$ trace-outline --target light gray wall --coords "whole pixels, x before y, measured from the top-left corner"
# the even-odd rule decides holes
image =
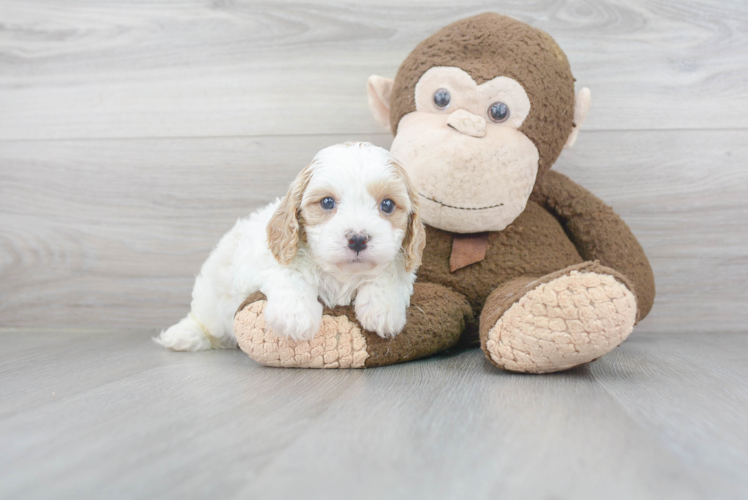
[[[238,217],[282,194],[293,176],[323,146],[350,139],[364,139],[386,147],[392,139],[369,117],[364,84],[371,73],[393,77],[400,62],[416,43],[449,22],[488,10],[507,14],[550,32],[566,51],[579,85],[591,88],[594,104],[575,148],[562,154],[556,168],[599,195],[623,216],[643,243],[655,270],[659,295],[652,314],[639,327],[648,331],[738,331],[748,322],[748,69],[748,6],[743,2],[638,1],[412,2],[373,0],[362,2],[153,2],[84,0],[69,6],[54,0],[0,0],[3,28],[0,32],[0,326],[165,327],[186,313],[193,278],[211,247]]]

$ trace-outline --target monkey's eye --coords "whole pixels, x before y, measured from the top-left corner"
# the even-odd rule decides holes
[[[386,199],[382,201],[380,205],[380,209],[386,214],[391,214],[394,210],[396,206],[394,202],[390,199]]]
[[[325,210],[331,210],[336,207],[335,206],[335,201],[333,198],[329,197],[324,197],[320,202],[321,207]]]
[[[441,88],[436,91],[434,95],[434,102],[437,108],[442,109],[446,109],[449,105],[451,101],[451,95],[447,89]]]
[[[506,121],[509,117],[510,111],[507,105],[501,102],[495,102],[489,107],[488,112],[489,117],[492,121],[496,123],[500,123]]]

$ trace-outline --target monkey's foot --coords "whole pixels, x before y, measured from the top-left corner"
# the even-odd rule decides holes
[[[623,282],[620,275],[595,263],[588,263],[536,280],[521,278],[494,292],[488,301],[481,319],[481,345],[488,359],[500,368],[516,372],[543,373],[565,370],[595,360],[621,344],[631,332],[636,321],[637,307],[634,295]],[[484,325],[484,319],[490,320],[491,312],[486,309],[497,309],[500,314],[496,320]]]
[[[263,365],[279,367],[314,368],[362,368],[369,357],[366,341],[360,328],[345,316],[335,317],[327,314],[323,315],[319,333],[310,341],[296,341],[277,336],[265,323],[264,310],[267,300],[259,300],[248,305],[235,315],[234,328],[239,347],[253,359]]]
[[[300,368],[360,368],[387,365],[416,359],[442,351],[454,345],[459,338],[466,324],[472,317],[471,309],[465,298],[439,285],[427,284],[416,284],[407,315],[407,323],[403,331],[393,338],[383,339],[376,334],[363,329],[356,319],[353,307],[349,306],[324,309],[320,331],[311,341],[295,341],[277,336],[265,323],[264,310],[267,301],[262,293],[254,293],[239,307],[234,320],[234,328],[238,345],[251,358],[264,365],[277,367]]]

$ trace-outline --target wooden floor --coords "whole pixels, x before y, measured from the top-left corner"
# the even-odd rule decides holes
[[[133,0],[0,0],[0,499],[49,498],[372,498],[633,499],[748,498],[748,21],[748,4],[743,0],[536,0],[530,1],[378,0],[175,0],[152,2]],[[592,89],[592,108],[574,148],[564,152],[554,166],[613,206],[639,238],[654,268],[658,293],[654,309],[622,347],[587,367],[552,376],[521,376],[496,371],[475,350],[368,371],[315,372],[261,368],[237,350],[181,355],[160,349],[148,338],[186,314],[194,275],[212,247],[236,219],[283,194],[296,173],[323,147],[355,138],[388,147],[393,139],[370,118],[365,89],[370,73],[393,78],[400,63],[418,42],[449,22],[486,11],[502,12],[549,32],[567,53],[578,85]]]
[[[571,372],[545,376],[529,376],[499,372],[475,350],[379,369],[335,372],[262,368],[238,350],[175,354],[155,346],[146,331],[2,330],[0,336],[3,353],[0,363],[0,499],[85,498],[319,498],[338,499],[367,498],[692,499],[745,498],[748,488],[748,335],[739,334],[636,334],[607,357]]]

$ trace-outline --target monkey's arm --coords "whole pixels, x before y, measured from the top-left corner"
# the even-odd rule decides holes
[[[441,285],[426,283],[416,283],[407,313],[407,322],[403,330],[393,338],[384,338],[373,332],[366,331],[361,325],[352,306],[338,306],[334,308],[324,308],[321,328],[311,341],[294,341],[278,337],[265,322],[264,313],[267,303],[267,297],[259,291],[249,296],[239,308],[234,318],[234,329],[239,347],[253,359],[263,365],[303,368],[362,368],[389,365],[432,355],[452,347],[459,341],[466,325],[475,323],[470,305],[465,297]]]
[[[548,170],[536,185],[531,198],[557,217],[584,260],[598,260],[603,265],[612,268],[626,276],[634,285],[634,291],[638,304],[638,319],[643,319],[651,310],[655,295],[655,287],[654,278],[650,264],[640,244],[624,221],[607,205],[591,193],[562,174]]]

